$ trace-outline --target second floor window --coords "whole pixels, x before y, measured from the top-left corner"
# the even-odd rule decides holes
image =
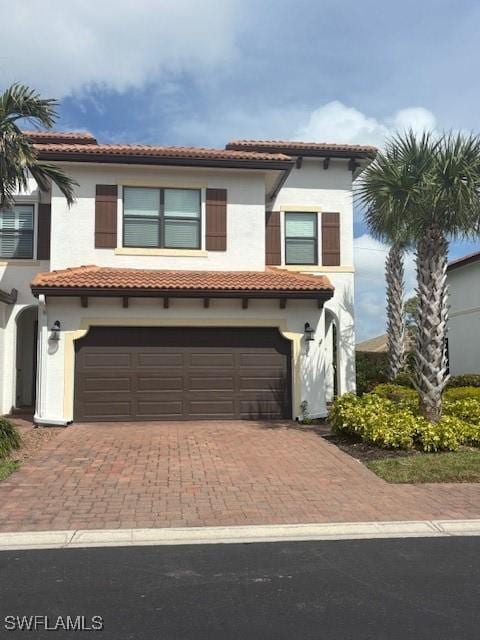
[[[0,258],[13,259],[33,259],[34,211],[34,205],[16,205],[13,209],[0,210]]]
[[[123,247],[130,247],[188,249],[199,249],[201,244],[201,192],[197,189],[144,188],[130,187],[124,187],[123,239]]]
[[[318,264],[318,259],[317,250],[318,246],[317,229],[317,213],[295,213],[285,213],[285,264],[290,265],[309,265]]]

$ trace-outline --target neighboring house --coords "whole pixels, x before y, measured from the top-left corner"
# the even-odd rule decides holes
[[[455,375],[473,373],[480,374],[480,251],[448,263],[448,276],[449,296],[448,349],[450,374]]]
[[[379,336],[374,337],[363,341],[356,344],[355,350],[358,352],[375,353],[387,353],[387,345],[388,337],[386,333]]]
[[[56,163],[78,182],[75,204],[70,209],[55,185],[50,193],[40,193],[33,180],[29,191],[18,196],[16,209],[0,213],[1,412],[34,405],[36,423],[65,425],[73,421],[132,421],[166,419],[294,418],[301,415],[301,401],[307,401],[310,416],[324,416],[333,392],[333,353],[336,359],[338,393],[355,389],[353,297],[353,256],[352,181],[376,153],[369,146],[244,141],[230,142],[224,150],[212,149],[99,144],[90,134],[38,132],[29,134],[42,160]]]
[[[369,353],[387,353],[388,349],[388,335],[386,333],[381,335],[365,340],[356,344],[355,350],[358,352]],[[414,338],[411,331],[406,330],[404,345],[407,352],[413,351],[414,347]]]

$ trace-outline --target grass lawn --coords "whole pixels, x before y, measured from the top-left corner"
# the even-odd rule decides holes
[[[480,482],[480,451],[460,451],[432,454],[425,454],[407,457],[390,458],[368,461],[366,466],[389,483],[417,483],[466,482]]]
[[[18,461],[10,460],[0,460],[0,481],[5,479],[14,471],[21,465]]]

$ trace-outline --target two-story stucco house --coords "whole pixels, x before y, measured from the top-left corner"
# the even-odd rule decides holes
[[[324,416],[335,389],[339,394],[355,389],[353,294],[353,248],[352,181],[375,154],[374,147],[290,142],[235,141],[220,149],[98,144],[91,134],[37,132],[29,134],[41,158],[58,164],[77,181],[76,202],[71,208],[54,185],[50,193],[39,192],[33,180],[29,192],[19,194],[15,210],[0,212],[0,412],[32,405],[38,425],[66,425],[72,422],[262,418],[297,418],[305,401],[311,417]]]
[[[480,251],[479,251],[450,262],[447,270],[449,293],[448,350],[449,360],[449,367],[451,375],[471,374],[480,374]]]

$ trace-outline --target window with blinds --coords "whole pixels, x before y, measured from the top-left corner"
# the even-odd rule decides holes
[[[201,222],[201,199],[200,190],[194,189],[166,189],[125,187],[123,195],[123,247],[199,249],[201,242],[200,226]]]
[[[15,259],[33,259],[33,253],[34,213],[34,205],[17,205],[11,209],[0,210],[0,258]]]
[[[285,213],[285,263],[288,265],[299,265],[318,264],[318,253],[317,249],[318,245],[317,226],[317,213],[309,213],[295,212],[295,213]]]

